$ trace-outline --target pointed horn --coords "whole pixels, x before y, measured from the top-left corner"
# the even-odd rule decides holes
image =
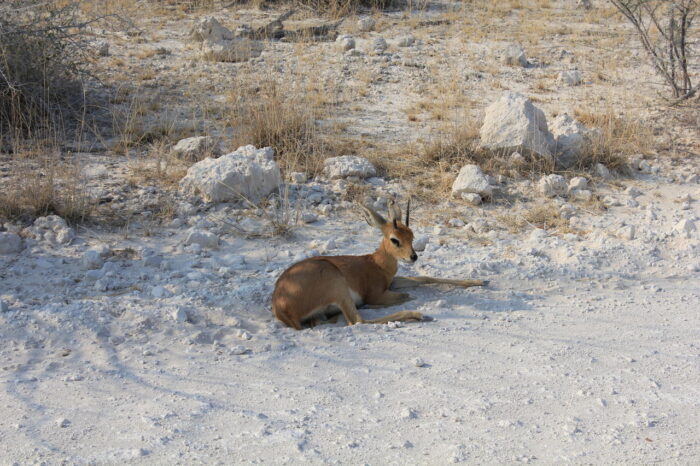
[[[409,225],[410,209],[410,199],[409,197],[407,204],[405,220],[405,224],[408,228]]]

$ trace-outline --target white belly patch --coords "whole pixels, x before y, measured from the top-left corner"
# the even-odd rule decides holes
[[[351,288],[348,288],[351,297],[356,307],[362,306],[363,302],[361,296]]]

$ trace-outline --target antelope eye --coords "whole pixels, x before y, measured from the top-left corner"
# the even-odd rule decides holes
[[[396,246],[400,246],[400,241],[398,239],[394,238],[390,238],[391,242]]]

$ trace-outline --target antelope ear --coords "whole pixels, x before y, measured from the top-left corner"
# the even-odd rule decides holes
[[[383,217],[372,209],[360,203],[359,205],[367,223],[371,226],[380,229],[384,226],[387,222]]]
[[[396,203],[394,199],[390,199],[388,202],[388,215],[389,221],[394,222],[396,228],[396,221],[401,221],[401,210],[400,206]]]

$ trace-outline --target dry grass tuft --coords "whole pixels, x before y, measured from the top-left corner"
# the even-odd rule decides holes
[[[81,177],[80,167],[76,160],[71,160],[68,155],[61,154],[55,149],[38,149],[37,147],[20,151],[16,151],[12,159],[7,161],[11,168],[10,173],[0,184],[0,219],[29,221],[37,217],[54,214],[74,223],[82,222],[89,218],[94,207],[94,201],[90,196]]]
[[[313,175],[321,172],[325,158],[354,152],[354,144],[345,140],[341,135],[342,126],[331,124],[325,119],[327,115],[325,99],[307,94],[283,93],[279,91],[276,84],[267,84],[260,89],[231,93],[232,104],[230,123],[233,127],[235,135],[232,146],[237,147],[250,144],[260,147],[271,147],[275,150],[276,158],[283,172],[302,171]]]
[[[640,120],[633,120],[629,118],[617,115],[611,110],[599,112],[595,111],[587,111],[576,109],[573,116],[589,128],[596,128],[600,130],[599,135],[592,137],[591,144],[586,145],[587,150],[583,153],[573,168],[576,170],[585,171],[600,163],[612,170],[622,173],[628,170],[628,160],[631,155],[649,153],[652,149],[654,142],[652,130],[649,125]]]

